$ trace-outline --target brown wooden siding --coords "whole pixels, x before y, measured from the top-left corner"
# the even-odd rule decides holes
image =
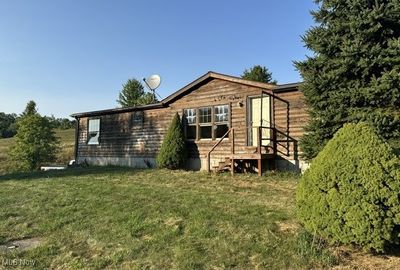
[[[99,116],[94,118],[100,118],[100,145],[87,145],[87,129],[88,117],[79,118],[78,157],[82,159],[86,157],[155,157],[174,114],[178,112],[181,116],[184,109],[227,104],[230,108],[230,126],[235,128],[235,144],[238,150],[247,144],[247,100],[249,96],[260,95],[262,88],[244,85],[219,79],[213,79],[195,88],[191,92],[169,104],[168,108],[144,110],[144,120],[142,125],[133,124],[132,118],[133,112],[129,112]],[[306,111],[302,93],[297,91],[275,93],[279,99],[275,99],[275,123],[278,129],[286,134],[285,138],[287,142],[279,144],[278,150],[284,159],[294,159],[299,155],[298,142],[303,133],[303,128],[307,122],[308,116]],[[204,158],[209,150],[218,141],[214,140],[201,140],[193,142],[188,142],[189,155],[194,158]],[[224,158],[230,155],[230,140],[226,140],[213,151],[213,158]],[[289,128],[287,128],[287,120],[289,116]]]

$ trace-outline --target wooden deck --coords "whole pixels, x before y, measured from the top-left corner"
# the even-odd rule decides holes
[[[262,175],[262,160],[270,160],[274,161],[277,153],[276,134],[275,128],[261,126],[255,127],[247,127],[247,129],[257,129],[257,146],[237,145],[235,142],[235,128],[230,128],[226,133],[211,149],[207,154],[208,172],[211,172],[211,154],[228,135],[231,143],[231,152],[227,156],[224,161],[219,162],[218,166],[213,167],[214,171],[222,171],[228,168],[233,176],[238,167],[242,167],[239,170],[243,171],[249,161],[257,161],[257,169],[258,175]],[[262,135],[264,130],[268,129],[270,136],[267,138]],[[266,145],[264,141],[269,141]]]

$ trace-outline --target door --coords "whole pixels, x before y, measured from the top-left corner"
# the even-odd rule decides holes
[[[248,129],[249,133],[248,138],[249,138],[248,143],[249,146],[257,146],[258,142],[258,129],[260,126],[265,127],[271,127],[270,96],[259,96],[257,97],[249,97],[249,108],[248,115],[249,113],[248,124]],[[270,142],[270,128],[261,128],[261,134],[262,138],[261,145],[268,145]]]

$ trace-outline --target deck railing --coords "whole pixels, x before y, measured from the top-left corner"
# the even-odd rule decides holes
[[[234,128],[230,128],[218,141],[210,150],[207,154],[207,171],[210,172],[211,172],[211,154],[218,145],[229,135],[230,135],[231,147],[231,153],[234,153],[235,151],[234,132]]]
[[[277,152],[276,136],[276,132],[274,128],[270,127],[262,126],[250,126],[245,128],[248,130],[256,130],[257,134],[257,141],[256,145],[258,154],[263,154],[262,148],[266,148],[268,154],[276,154]],[[212,147],[207,154],[207,171],[211,173],[211,155],[214,150],[220,145],[223,140],[229,136],[230,140],[231,150],[230,156],[233,156],[235,153],[235,137],[234,128],[230,128]],[[269,130],[269,136],[264,136],[265,130]],[[249,131],[248,134],[252,134]],[[249,146],[249,144],[246,145]]]
[[[271,149],[273,153],[276,153],[276,132],[275,128],[266,126],[251,126],[247,127],[248,140],[247,144],[248,146],[256,146],[257,148],[257,153],[261,154],[262,153],[262,149],[263,147]],[[253,138],[253,132],[256,132],[257,136],[256,137],[256,144],[254,145]],[[264,131],[270,131],[266,133],[269,135],[266,135]]]

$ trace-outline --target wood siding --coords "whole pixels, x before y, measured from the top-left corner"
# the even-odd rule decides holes
[[[177,111],[182,117],[183,109],[220,105],[229,105],[230,111],[229,125],[235,129],[235,144],[238,151],[244,150],[247,143],[247,127],[248,96],[260,95],[262,88],[250,86],[218,79],[212,79],[194,87],[191,91],[171,102],[166,108],[156,109],[148,109],[143,111],[143,124],[138,124],[133,121],[133,115],[137,112],[128,112],[96,116],[91,118],[100,118],[100,145],[87,145],[87,133],[88,117],[79,118],[79,127],[77,156],[81,159],[92,157],[139,157],[147,158],[156,157],[163,138],[171,122],[173,116]],[[282,158],[293,160],[299,157],[298,141],[303,133],[303,129],[308,119],[302,92],[296,91],[279,92],[275,93],[274,103],[275,125],[283,133],[278,137],[282,140],[277,148]],[[189,153],[191,158],[205,158],[207,153],[218,140],[201,140],[188,142]],[[230,155],[231,148],[229,139],[225,139],[215,150],[211,156],[215,159],[222,159]]]

